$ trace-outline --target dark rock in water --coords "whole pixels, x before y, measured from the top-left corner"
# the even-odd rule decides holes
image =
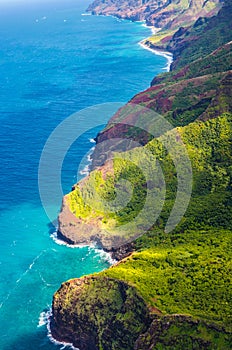
[[[122,246],[117,249],[113,249],[111,250],[111,254],[112,258],[119,261],[129,256],[134,250],[134,248],[135,244],[133,242]]]

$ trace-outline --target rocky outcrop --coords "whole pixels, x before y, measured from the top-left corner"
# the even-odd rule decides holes
[[[70,200],[70,193],[69,195],[64,196],[60,213],[58,217],[58,237],[69,244],[78,245],[94,245],[108,252],[111,252],[112,258],[116,260],[119,260],[129,255],[133,250],[133,241],[138,237],[133,235],[128,237],[124,232],[120,233],[121,232],[115,230],[111,231],[103,227],[102,222],[102,215],[98,216],[86,218],[84,221],[83,218],[78,217],[71,211]],[[102,167],[103,171],[106,171],[107,165],[106,167]],[[84,181],[88,181],[87,177]],[[75,191],[75,186],[73,191]]]
[[[210,350],[217,349],[213,340],[222,338],[224,348],[230,349],[231,333],[227,332],[221,327],[206,322],[186,315],[166,315],[158,314],[157,310],[148,309],[142,298],[138,294],[135,288],[121,281],[107,277],[97,276],[92,276],[68,281],[62,284],[61,288],[56,292],[53,298],[52,311],[52,315],[50,321],[50,328],[52,336],[59,341],[71,344],[75,347],[81,350],[107,350],[111,349],[130,350],[170,349],[206,349]]]
[[[126,350],[133,349],[134,344],[139,335],[147,330],[151,322],[149,311],[143,300],[137,293],[135,288],[130,286],[123,282],[105,277],[101,277],[95,276],[72,280],[64,283],[54,296],[52,308],[52,316],[50,325],[51,333],[56,340],[72,344],[81,350],[115,349]]]
[[[223,276],[221,267],[228,263],[223,254],[228,246],[225,239],[221,248],[217,251],[218,245],[211,234],[207,247],[206,266],[198,261],[199,247],[206,236],[205,228],[201,238],[197,240],[197,251],[192,250],[192,241],[189,241],[186,252],[183,235],[186,223],[185,221],[179,235],[181,242],[181,254],[177,251],[178,259],[171,258],[176,249],[177,239],[174,234],[167,243],[167,257],[162,257],[162,246],[157,242],[159,251],[152,254],[152,246],[157,236],[155,230],[147,235],[136,247],[142,251],[133,254],[116,266],[118,273],[114,274],[114,267],[98,276],[85,277],[65,282],[54,296],[51,321],[51,333],[56,340],[73,344],[81,350],[107,350],[111,349],[132,350],[169,349],[231,349],[231,333],[221,327],[230,311],[227,300],[227,285]],[[218,215],[219,229],[215,226],[217,237],[222,223],[227,229],[229,224],[231,202],[227,193],[223,203],[216,206],[228,185],[229,174],[226,170],[230,157],[229,128],[224,115],[222,125],[217,125],[217,120],[206,121],[224,113],[232,112],[231,99],[231,34],[229,30],[232,1],[227,0],[226,4],[216,17],[209,20],[201,18],[191,27],[182,26],[167,43],[174,54],[174,61],[171,72],[155,78],[152,83],[152,87],[132,98],[133,104],[149,108],[163,115],[175,126],[190,124],[190,149],[202,170],[198,172],[194,184],[200,196],[189,211],[190,231],[205,219],[206,225],[212,224],[214,216]],[[68,197],[65,197],[59,219],[60,235],[70,243],[86,244],[97,243],[106,250],[113,252],[113,257],[119,260],[129,255],[135,248],[133,243],[117,242],[118,248],[113,247],[112,237],[106,241],[101,231],[101,216],[88,222],[71,208]],[[141,133],[135,129],[131,129],[123,123],[125,115],[134,126],[139,115],[135,113],[125,114],[128,104],[116,113],[107,126],[97,137],[97,144],[104,144],[105,140],[119,137],[140,142],[145,145],[150,139],[149,133]],[[131,1],[95,1],[90,10],[94,13],[115,14],[133,19],[147,19],[151,13],[151,3],[158,3],[154,1]],[[149,285],[145,277],[154,267],[165,272],[173,268],[173,273],[168,280],[171,298],[167,301],[161,302],[160,297],[164,292],[162,281],[158,280],[158,289],[150,291],[154,287],[153,274],[149,280],[153,282]],[[184,276],[189,278],[195,272],[192,282],[188,281],[190,289],[195,282],[202,283],[203,293],[187,291],[188,298],[173,296],[174,284]],[[209,195],[204,202],[204,191],[208,181],[205,164],[200,162],[204,154],[200,138],[204,137],[210,184],[214,174],[216,187],[222,183],[217,196],[211,198],[213,187],[209,187]],[[108,162],[104,167],[104,151],[112,151],[103,148],[94,153],[94,167],[102,166],[102,176],[106,179],[109,172]],[[203,297],[204,303],[210,306],[210,313],[206,312],[201,315],[202,308],[197,303],[197,312],[193,313],[185,308],[185,300],[190,306],[195,299],[199,300]],[[147,8],[147,18],[142,15],[133,7],[135,3]],[[200,2],[189,1],[189,11],[197,13]],[[163,15],[160,21],[168,21],[168,26],[176,25],[173,17]],[[172,310],[173,302],[177,303],[182,300],[182,310]],[[216,301],[225,308],[226,312],[214,308]],[[219,276],[216,285],[220,292],[214,291],[215,276]],[[191,314],[197,317],[176,314],[167,315],[176,312]],[[125,8],[129,2],[131,13],[125,14]],[[165,245],[169,238],[166,234],[161,240]],[[192,260],[190,265],[185,264],[188,257]],[[179,275],[175,267],[182,268]],[[197,119],[203,122],[190,123]],[[198,207],[203,208],[201,213],[197,211]],[[205,6],[213,2],[204,1]],[[212,207],[208,205],[208,200],[212,201]],[[140,259],[138,254],[145,250]],[[159,2],[163,7],[167,2]],[[130,270],[126,263],[131,262]],[[219,172],[220,161],[223,166]],[[166,170],[171,168],[167,162]],[[169,172],[170,178],[176,176]],[[109,3],[113,12],[109,12]],[[170,6],[175,1],[168,1]],[[212,323],[217,320],[217,327]],[[153,15],[159,14],[155,9]],[[175,0],[176,5],[182,3]],[[139,295],[139,289],[144,298]],[[214,251],[215,259],[211,256]],[[73,188],[74,192],[78,185]]]
[[[226,30],[230,21],[229,10],[232,6],[229,0],[225,7],[221,9],[216,17],[206,21],[202,19],[197,21],[191,28],[180,28],[170,42],[177,57],[177,51],[181,56],[191,47],[190,42],[197,43],[202,47],[205,35],[209,44],[206,49],[206,55],[199,58],[198,49],[194,50],[194,55],[197,55],[197,59],[192,61],[192,54],[189,58],[190,63],[165,75],[156,77],[152,83],[152,87],[134,97],[128,104],[123,107],[113,116],[104,130],[97,135],[96,140],[97,144],[92,157],[92,170],[101,167],[103,179],[109,171],[110,162],[106,162],[114,151],[121,152],[133,148],[135,144],[146,145],[153,137],[143,127],[145,109],[161,115],[166,118],[174,127],[187,125],[197,119],[204,120],[215,114],[215,102],[219,113],[231,110],[229,96],[225,107],[222,95],[229,91],[221,82],[227,74],[226,70],[230,68],[231,56],[231,43],[224,43],[230,36]],[[96,244],[108,251],[123,246],[129,242],[117,233],[112,235],[102,223],[102,216],[100,215],[84,220],[82,215],[75,210],[70,210],[69,195],[64,197],[62,208],[59,217],[59,236],[73,244]],[[220,45],[215,51],[215,42],[209,41],[215,31]],[[174,65],[180,60],[179,56],[174,60]],[[223,92],[218,91],[223,89],[219,86],[224,86]],[[130,125],[140,125],[141,127],[135,127]],[[219,37],[219,32],[225,33]],[[186,49],[182,47],[185,41]],[[215,97],[221,95],[220,99]],[[134,241],[130,237],[130,242]]]
[[[99,235],[99,231],[98,226],[96,220],[93,225],[90,223],[86,224],[82,220],[78,218],[71,212],[67,196],[64,196],[60,213],[58,217],[58,224],[59,228],[58,233],[58,237],[70,244],[87,245],[91,245],[98,242],[100,238]]]
[[[96,0],[89,6],[88,11],[93,14],[108,15],[113,15],[125,19],[129,19],[133,21],[138,21],[145,20],[149,26],[154,26],[157,28],[166,28],[170,29],[177,28],[182,24],[188,25],[192,22],[196,21],[199,17],[211,16],[217,13],[221,5],[221,0],[195,0],[187,1],[163,0],[159,1],[155,0],[146,0],[142,1],[136,0]]]

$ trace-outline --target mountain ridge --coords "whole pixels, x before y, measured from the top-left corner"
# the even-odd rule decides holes
[[[164,230],[175,200],[178,181],[175,167],[159,137],[155,138],[134,128],[127,128],[122,122],[128,118],[134,122],[141,116],[130,108],[130,104],[125,105],[112,118],[105,129],[97,135],[97,142],[100,146],[107,139],[119,137],[141,141],[143,147],[133,148],[126,152],[136,165],[151,154],[158,160],[165,175],[166,192],[164,206],[154,226],[134,241],[132,246],[121,246],[118,258],[128,256],[116,265],[103,272],[64,283],[53,299],[52,334],[56,339],[71,342],[82,350],[86,349],[101,350],[115,349],[136,350],[163,349],[167,350],[200,349],[218,350],[232,348],[232,322],[230,310],[231,290],[230,256],[232,227],[232,203],[231,199],[232,183],[232,110],[231,31],[227,31],[231,25],[230,12],[232,1],[227,0],[216,16],[206,20],[201,19],[191,26],[179,29],[164,42],[160,41],[158,46],[173,45],[175,53],[171,72],[155,77],[150,88],[136,95],[130,102],[143,109],[147,107],[162,114],[173,126],[184,143],[192,164],[193,179],[191,199],[183,218],[175,229],[167,235]],[[97,244],[104,246],[104,231],[108,224],[122,225],[131,220],[140,212],[148,191],[141,172],[130,164],[123,162],[110,160],[99,167],[111,151],[100,147],[93,155],[93,170],[83,183],[75,185],[72,192],[65,197],[65,208],[80,221],[91,224],[97,221],[98,229],[103,224],[103,237],[97,236]],[[133,201],[123,210],[112,217],[102,211],[97,200],[91,197],[93,210],[84,204],[81,198],[91,195],[93,185],[105,199],[112,200],[115,194],[115,181],[122,175],[134,185]],[[72,221],[63,218],[60,227],[62,232],[62,224],[75,226]],[[148,317],[141,325],[141,312]],[[70,283],[83,287],[77,289],[70,287]],[[85,328],[95,330],[86,336]],[[123,290],[128,290],[128,305]],[[72,239],[78,238],[79,227]],[[90,234],[88,243],[96,238]],[[84,330],[82,339],[78,326]],[[148,189],[153,189],[155,185],[150,183]],[[105,250],[110,249],[110,245],[105,245]],[[89,298],[85,304],[86,292]],[[159,195],[157,183],[155,189]]]
[[[153,0],[142,1],[134,0],[108,0],[104,1],[96,0],[86,9],[93,14],[108,15],[118,16],[117,17],[134,21],[140,21],[145,20],[148,26],[154,26],[157,28],[170,29],[177,28],[181,22],[181,24],[185,23],[189,25],[190,23],[195,21],[199,16],[205,17],[215,15],[221,6],[221,0],[198,0],[184,1],[163,0],[159,1]]]

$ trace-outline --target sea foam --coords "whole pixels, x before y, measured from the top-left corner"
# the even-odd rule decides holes
[[[74,347],[72,343],[61,342],[56,340],[57,339],[53,338],[51,331],[50,322],[52,315],[52,309],[50,308],[47,310],[40,313],[39,320],[37,327],[39,328],[40,327],[46,326],[47,328],[48,334],[47,334],[49,341],[55,345],[61,346],[59,350],[66,349],[81,350],[78,348]]]
[[[145,49],[150,51],[157,55],[164,57],[167,59],[167,63],[166,67],[163,68],[163,70],[170,71],[170,68],[173,61],[173,56],[170,52],[155,50],[157,49],[153,49],[147,46],[142,42],[139,42],[139,45]]]
[[[63,240],[58,237],[58,232],[56,231],[51,234],[51,237],[56,244],[65,246],[69,248],[75,249],[88,248],[90,253],[91,250],[94,250],[95,254],[97,254],[101,259],[102,260],[107,262],[111,265],[113,265],[118,262],[114,259],[113,260],[110,252],[107,252],[102,249],[98,248],[95,244],[82,245],[78,244],[69,244]]]

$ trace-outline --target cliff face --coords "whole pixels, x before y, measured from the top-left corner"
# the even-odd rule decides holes
[[[63,284],[58,292],[54,295],[53,302],[51,325],[51,331],[53,336],[58,340],[73,344],[74,346],[83,350],[93,350],[102,349],[106,350],[113,349],[133,349],[133,345],[139,335],[147,330],[151,322],[148,309],[142,298],[138,294],[134,288],[129,286],[123,282],[103,277],[86,277],[81,279],[72,280]]]
[[[184,24],[189,24],[201,16],[204,17],[216,14],[221,5],[221,0],[193,0],[189,1],[179,0],[163,0],[159,1],[155,0],[146,0],[142,1],[136,0],[96,0],[89,6],[88,11],[93,14],[112,15],[122,18],[137,21],[146,20],[147,24],[159,28],[167,28],[172,29]]]
[[[148,225],[144,222],[138,223],[133,232],[132,227],[124,231],[125,223],[136,217],[144,204],[143,200],[145,193],[155,195],[162,202],[162,180],[159,186],[153,188],[149,188],[136,167],[143,167],[141,160],[145,160],[147,156],[142,147],[124,155],[134,160],[134,167],[128,166],[122,171],[123,165],[119,162],[107,161],[113,153],[133,149],[136,142],[143,146],[150,142],[154,136],[145,130],[149,130],[149,126],[144,128],[145,115],[146,111],[159,114],[168,121],[173,128],[187,125],[197,120],[204,121],[231,112],[231,71],[232,67],[231,44],[231,32],[227,30],[231,22],[230,15],[232,8],[232,1],[228,0],[217,16],[205,21],[197,21],[191,28],[178,30],[171,40],[169,45],[173,45],[175,51],[182,53],[174,60],[173,70],[167,74],[160,75],[153,80],[151,88],[137,95],[113,116],[105,129],[97,135],[97,146],[93,155],[92,170],[97,169],[80,183],[75,186],[73,191],[64,198],[63,205],[59,218],[59,231],[61,236],[71,243],[84,244],[96,243],[107,250],[117,249],[140,236]],[[122,177],[133,183],[135,188],[134,197],[123,210],[113,214],[109,204],[108,210],[101,202],[100,197],[103,196],[105,202],[114,200],[116,193],[114,187]],[[148,207],[146,216],[155,216],[155,212],[151,212]],[[158,170],[152,165],[150,170],[156,175]],[[111,142],[106,142],[120,138],[123,141]],[[199,56],[199,50],[203,51],[205,56]],[[160,136],[156,130],[156,137]],[[129,193],[125,186],[125,193]],[[172,188],[175,184],[169,183]],[[184,49],[182,43],[186,42]],[[130,125],[136,125],[141,127],[134,127]],[[165,157],[162,162],[166,163]],[[132,177],[132,167],[134,173]],[[191,41],[194,48],[190,45]]]
[[[190,232],[177,235],[164,235],[153,232],[135,244],[140,251],[115,266],[97,275],[68,281],[64,283],[54,296],[53,301],[51,322],[50,326],[53,337],[57,340],[70,343],[81,350],[139,350],[162,349],[169,350],[196,349],[213,350],[230,349],[232,340],[230,308],[231,293],[229,267],[231,251],[231,232],[218,230],[207,232]]]
[[[231,47],[232,35],[230,30],[232,1],[226,0],[224,6],[215,17],[206,20],[200,19],[192,26],[181,28],[164,43],[172,49],[175,58],[171,72],[155,77],[150,88],[134,97],[131,102],[141,110],[146,109],[159,113],[172,124],[172,132],[178,131],[178,140],[182,138],[191,161],[193,175],[191,200],[183,218],[172,233],[164,234],[164,228],[174,204],[178,182],[177,172],[163,142],[167,136],[157,133],[155,139],[150,132],[129,125],[144,125],[144,116],[128,104],[119,110],[112,118],[105,129],[97,137],[98,148],[93,155],[93,170],[88,177],[74,187],[72,192],[65,197],[59,220],[60,233],[71,243],[91,243],[95,241],[106,249],[117,251],[114,246],[122,247],[120,258],[131,253],[131,244],[125,245],[128,238],[133,241],[130,230],[122,238],[120,230],[143,210],[147,195],[151,192],[161,201],[162,181],[165,181],[166,191],[163,208],[156,223],[133,243],[134,253],[117,265],[95,276],[67,281],[54,296],[50,331],[56,339],[72,343],[81,349],[134,349],[138,350],[161,349],[230,349],[232,341],[230,301],[232,297],[230,265],[231,250],[232,214],[231,190],[232,186],[232,138],[232,62]],[[132,196],[122,209],[113,212],[102,206],[99,198],[103,197],[106,203],[114,202],[119,185],[124,191],[124,196]],[[120,145],[122,160],[117,158],[106,161],[108,155],[114,151],[115,143],[110,150],[103,141],[119,137],[126,140],[126,145]],[[137,228],[142,229],[148,219],[153,215],[150,211],[155,201],[148,201],[148,210]],[[159,179],[156,165],[150,167],[149,159],[151,155],[157,159],[165,176]],[[152,173],[156,181],[146,181],[143,174],[146,169]],[[122,179],[131,182],[133,189],[130,193]],[[135,147],[131,140],[140,142],[142,147]],[[181,177],[185,174],[186,168],[182,167]],[[157,47],[166,48],[163,41]],[[111,4],[118,4],[117,0]]]

